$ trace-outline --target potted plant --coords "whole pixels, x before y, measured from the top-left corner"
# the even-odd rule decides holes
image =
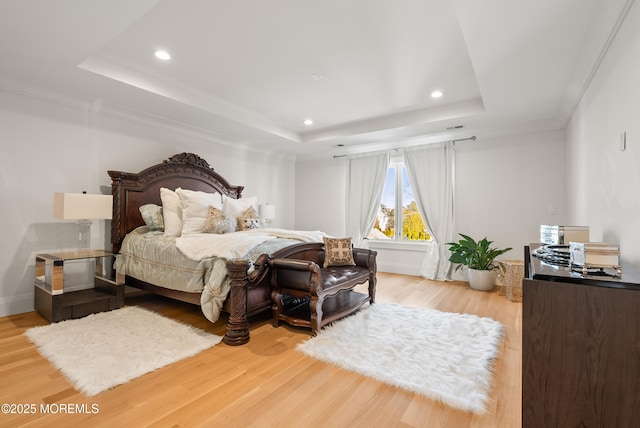
[[[513,248],[498,249],[490,247],[493,241],[488,241],[486,237],[479,241],[476,241],[472,238],[463,234],[459,234],[464,238],[456,242],[447,243],[451,254],[448,261],[457,264],[456,271],[465,265],[468,269],[468,278],[471,288],[478,290],[488,291],[493,289],[495,284],[495,270],[496,266],[494,263],[496,257],[512,249]]]

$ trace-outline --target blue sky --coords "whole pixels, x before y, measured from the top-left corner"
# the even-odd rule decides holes
[[[395,196],[394,198],[395,190],[394,184],[395,176],[395,168],[391,167],[389,170],[385,184],[385,188],[382,196],[381,203],[388,207],[393,207],[395,204]],[[409,183],[408,177],[405,168],[403,168],[402,173],[403,204],[406,206],[414,199],[413,193]]]

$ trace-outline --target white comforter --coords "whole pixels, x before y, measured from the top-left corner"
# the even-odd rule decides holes
[[[182,236],[176,239],[177,248],[188,258],[197,261],[212,257],[216,257],[228,260],[244,257],[252,248],[268,240],[278,238],[285,238],[296,239],[302,242],[322,242],[324,237],[329,236],[324,233],[319,231],[299,231],[269,228],[271,229],[258,229],[222,234],[197,234]]]
[[[285,238],[298,240],[302,242],[323,242],[323,237],[329,236],[319,231],[296,231],[280,229],[259,229],[223,234],[198,234],[182,236],[176,239],[176,246],[187,258],[198,261],[208,258],[216,257],[210,278],[206,283],[201,298],[201,307],[204,314],[211,322],[217,321],[223,304],[229,292],[230,286],[226,268],[226,260],[246,257],[251,250],[264,242],[278,238]]]

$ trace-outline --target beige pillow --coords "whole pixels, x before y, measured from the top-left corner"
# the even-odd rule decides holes
[[[245,210],[237,219],[237,230],[242,231],[252,229],[259,229],[259,217],[254,208],[251,206]]]
[[[227,215],[221,210],[213,206],[209,206],[208,212],[208,216],[203,230],[204,233],[210,233],[221,234],[235,232],[236,228],[236,223],[235,219]]]
[[[338,266],[345,266],[347,265],[354,266],[355,262],[353,256],[351,244],[351,238],[331,238],[323,237],[325,248],[325,258],[323,267]]]

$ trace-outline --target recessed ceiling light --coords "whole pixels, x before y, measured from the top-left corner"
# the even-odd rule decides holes
[[[154,56],[159,59],[164,60],[166,61],[171,59],[171,55],[167,52],[163,50],[157,50],[154,52]]]
[[[303,123],[308,126],[312,125],[313,124],[313,120],[311,119],[305,119]]]
[[[431,92],[431,97],[434,98],[439,98],[443,96],[443,92],[439,90],[438,90]]]
[[[323,75],[319,74],[312,74],[311,76],[310,74],[310,79],[316,81],[321,80],[323,79]]]

